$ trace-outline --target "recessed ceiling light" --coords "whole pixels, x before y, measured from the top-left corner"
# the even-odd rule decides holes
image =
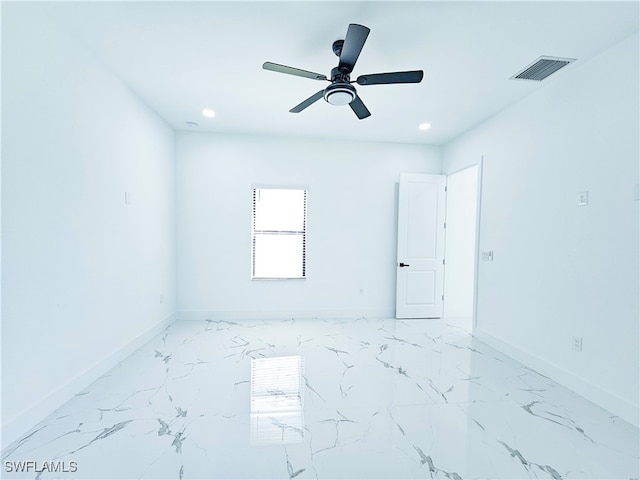
[[[187,121],[186,124],[189,127],[194,128],[198,126],[198,123],[191,121]]]
[[[213,110],[206,108],[202,110],[202,114],[206,117],[211,118],[215,116],[215,112]]]
[[[427,130],[431,128],[431,124],[427,123],[421,123],[418,128],[421,130]]]

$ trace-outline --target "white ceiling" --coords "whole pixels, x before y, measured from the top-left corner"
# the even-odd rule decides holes
[[[638,2],[584,2],[384,1],[326,2],[311,1],[277,2],[162,1],[156,2],[49,2],[41,5],[69,34],[92,51],[145,102],[177,130],[188,130],[187,121],[197,121],[199,131],[301,136],[430,144],[443,144],[539,88],[557,80],[612,45],[638,31]],[[324,82],[262,70],[265,60],[328,75],[338,61],[331,49],[333,40],[344,37],[349,23],[360,23],[372,29],[353,73],[353,80],[360,74],[420,69],[426,73],[421,84],[357,86],[359,94],[373,115],[359,121],[348,106],[336,107],[320,100],[298,115],[287,111],[328,84]],[[517,81],[508,79],[541,55],[577,58],[575,62],[542,82]],[[208,120],[199,113],[204,106],[216,110],[216,117]],[[416,127],[424,121],[433,124],[431,130],[421,131]]]

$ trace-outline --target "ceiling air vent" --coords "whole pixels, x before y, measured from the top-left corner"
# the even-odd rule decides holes
[[[510,79],[541,81],[557,71],[575,60],[571,58],[564,58],[545,56],[541,56],[541,57],[510,78]]]

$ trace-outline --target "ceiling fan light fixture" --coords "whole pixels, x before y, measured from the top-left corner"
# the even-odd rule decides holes
[[[329,103],[337,106],[346,105],[352,102],[356,97],[356,91],[354,87],[349,84],[333,84],[325,89],[324,94],[324,99]]]

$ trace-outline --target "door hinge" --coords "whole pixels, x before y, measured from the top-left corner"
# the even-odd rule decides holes
[[[443,265],[445,265],[445,259],[443,259],[442,262]]]
[[[444,227],[446,230],[446,222],[444,222]]]
[[[446,193],[447,191],[448,187],[445,185],[444,189],[445,191]]]
[[[444,301],[444,295],[442,295],[441,299],[442,297],[442,301]]]

